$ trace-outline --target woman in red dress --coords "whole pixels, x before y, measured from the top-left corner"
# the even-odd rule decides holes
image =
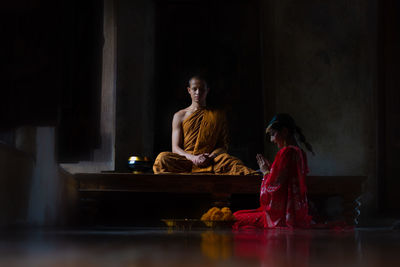
[[[266,130],[267,134],[270,134],[272,142],[278,146],[279,150],[272,165],[260,154],[256,156],[258,164],[264,176],[261,186],[260,199],[261,206],[255,210],[243,210],[235,212],[234,215],[237,220],[233,227],[234,229],[247,228],[307,228],[310,226],[311,218],[308,214],[308,206],[306,192],[306,176],[308,169],[306,154],[298,145],[297,139],[306,146],[307,150],[314,154],[311,146],[306,140],[301,130],[295,123],[292,117],[287,114],[277,114],[271,121]]]

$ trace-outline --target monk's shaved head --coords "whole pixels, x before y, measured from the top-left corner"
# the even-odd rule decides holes
[[[207,82],[206,81],[202,76],[198,75],[194,75],[196,76],[192,76],[189,80],[188,82],[189,88],[193,80],[197,80],[202,82],[203,83],[205,88],[209,87],[207,86]]]

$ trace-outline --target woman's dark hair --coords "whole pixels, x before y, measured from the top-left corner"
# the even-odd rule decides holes
[[[268,125],[267,128],[266,132],[268,133],[273,129],[277,131],[281,131],[283,128],[287,128],[290,134],[294,135],[295,137],[297,136],[300,142],[304,144],[308,151],[309,150],[314,156],[315,154],[312,147],[310,143],[307,142],[305,137],[300,127],[297,126],[293,118],[288,114],[284,113],[281,113],[274,116]]]

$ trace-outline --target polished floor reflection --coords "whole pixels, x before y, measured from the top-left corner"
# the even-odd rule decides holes
[[[186,230],[178,230],[158,228],[99,228],[87,230],[61,230],[49,229],[35,230],[1,231],[0,252],[0,266],[386,266],[400,266],[400,232],[387,229],[359,229],[346,231],[324,230],[288,230],[242,231],[198,229]]]

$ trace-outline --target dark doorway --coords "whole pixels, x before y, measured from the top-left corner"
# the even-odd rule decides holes
[[[380,3],[381,7],[380,18],[381,19],[379,51],[380,55],[380,73],[379,71],[380,84],[378,94],[378,158],[379,210],[388,215],[400,215],[400,206],[398,200],[398,192],[400,185],[399,175],[400,171],[400,127],[399,123],[400,119],[400,75],[400,54],[399,50],[400,40],[400,19],[398,15],[400,11],[400,5],[399,1],[393,0],[385,0]]]
[[[175,112],[190,105],[190,99],[186,90],[188,79],[194,74],[200,74],[206,77],[210,88],[210,93],[208,99],[208,105],[226,109],[230,123],[230,153],[239,157],[250,166],[255,167],[255,153],[263,150],[263,112],[262,101],[260,32],[259,25],[259,1],[237,0],[235,1],[156,1],[156,96],[155,153],[171,150],[171,121]]]
[[[93,150],[100,147],[101,78],[102,80],[102,58],[104,38],[103,33],[103,17],[104,11],[103,1],[89,0],[91,1],[78,1],[65,1],[64,6],[64,16],[63,33],[65,36],[63,42],[64,47],[63,56],[63,64],[62,68],[65,81],[62,88],[58,130],[58,158],[59,162],[68,163],[92,159]]]

